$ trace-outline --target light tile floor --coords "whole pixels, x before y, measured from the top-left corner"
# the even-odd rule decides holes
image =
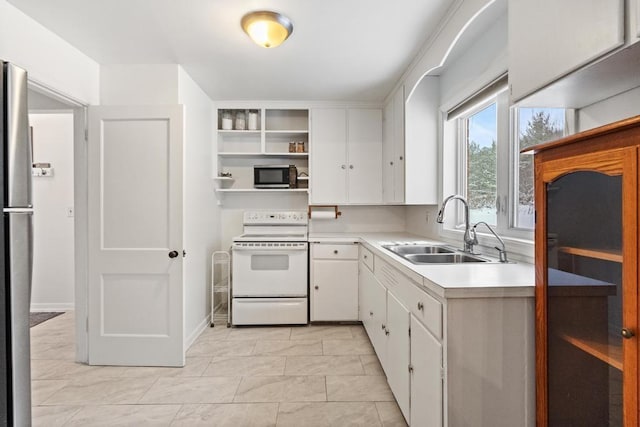
[[[228,328],[219,326],[205,330],[187,352],[187,362],[185,368],[125,367],[96,367],[74,363],[73,313],[67,313],[31,328],[33,426],[213,426],[217,427],[290,426],[302,427],[327,426],[406,426],[366,334],[361,326],[331,326]]]

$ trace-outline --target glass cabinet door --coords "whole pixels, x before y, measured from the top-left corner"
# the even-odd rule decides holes
[[[626,426],[624,404],[629,385],[637,389],[637,356],[636,352],[637,298],[637,212],[633,212],[633,221],[629,221],[629,208],[637,207],[637,189],[630,190],[636,184],[635,155],[634,149],[632,168],[625,170],[625,163],[621,161],[618,170],[614,167],[597,168],[575,167],[567,173],[559,174],[544,184],[546,239],[545,268],[546,284],[545,300],[546,320],[546,381],[548,426]]]

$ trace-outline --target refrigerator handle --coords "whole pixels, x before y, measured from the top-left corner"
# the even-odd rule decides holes
[[[7,84],[6,91],[6,124],[7,142],[5,163],[7,168],[7,198],[5,207],[14,208],[32,207],[31,194],[31,172],[33,160],[32,158],[27,100],[27,72],[12,64],[6,64],[6,75]]]

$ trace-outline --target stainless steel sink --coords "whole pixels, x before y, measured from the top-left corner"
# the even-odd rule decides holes
[[[404,245],[389,245],[383,246],[387,249],[401,256],[413,254],[453,254],[455,251],[451,249],[440,246],[433,245],[419,244],[408,244]]]
[[[487,262],[487,260],[477,257],[461,253],[448,253],[444,254],[410,254],[402,256],[409,261],[415,264],[447,264],[470,263],[482,263]]]

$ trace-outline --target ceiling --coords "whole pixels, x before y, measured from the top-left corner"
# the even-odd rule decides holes
[[[454,0],[131,0],[8,0],[15,6],[101,64],[180,64],[213,100],[282,100],[381,101],[392,89],[406,68],[435,29]],[[294,33],[281,47],[266,50],[252,43],[240,28],[240,19],[246,12],[263,9],[278,11],[288,16],[294,23]]]

